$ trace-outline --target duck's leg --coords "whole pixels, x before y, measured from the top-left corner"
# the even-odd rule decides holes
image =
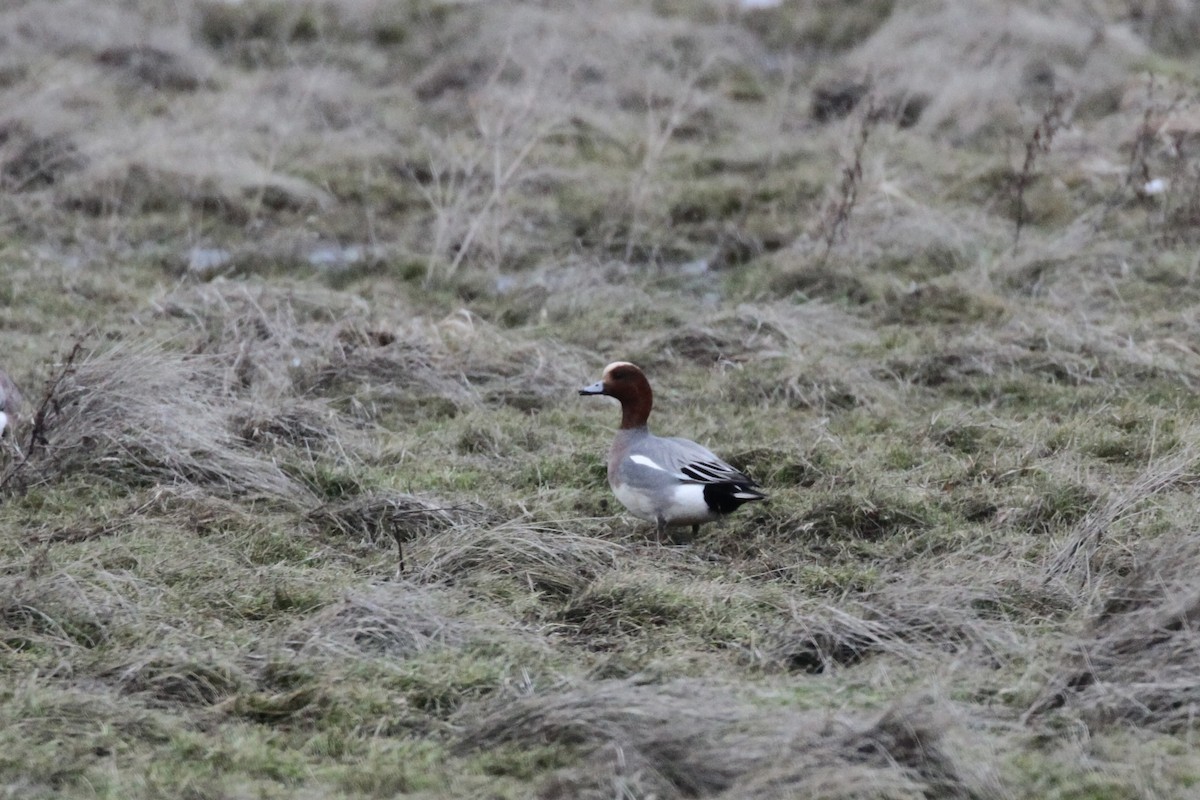
[[[697,537],[699,533],[700,526],[698,523],[692,525],[692,531],[693,539]]]
[[[657,517],[656,534],[656,542],[661,545],[666,539],[666,529],[667,525],[664,517],[661,516]]]

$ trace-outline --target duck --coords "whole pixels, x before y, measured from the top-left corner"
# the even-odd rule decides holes
[[[627,361],[617,361],[606,366],[600,381],[579,389],[579,395],[605,395],[619,400],[622,412],[621,423],[609,452],[607,467],[608,482],[618,500],[633,516],[656,523],[656,538],[662,543],[668,527],[691,525],[693,535],[698,535],[700,525],[716,520],[735,511],[745,503],[766,500],[767,496],[758,483],[696,442],[683,438],[655,436],[647,426],[653,403],[653,393],[648,379],[639,367]]]

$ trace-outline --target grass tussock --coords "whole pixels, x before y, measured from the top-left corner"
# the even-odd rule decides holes
[[[136,623],[140,613],[155,604],[154,593],[140,586],[136,580],[122,571],[95,571],[87,575],[74,574],[75,570],[53,568],[45,559],[47,550],[42,549],[40,558],[35,555],[24,573],[11,573],[0,578],[0,640],[9,652],[29,652],[37,656],[56,655],[62,668],[69,668],[70,658],[82,651],[94,649],[107,643],[121,630]]]
[[[456,526],[461,526],[486,520],[489,514],[481,507],[464,504],[455,505],[394,491],[378,491],[355,496],[348,499],[319,506],[308,513],[308,519],[323,530],[345,536],[357,536],[373,541],[386,534],[406,541],[440,532]]]
[[[165,648],[158,649],[136,661],[121,666],[104,677],[122,693],[134,695],[151,707],[169,708],[214,706],[253,686],[253,681],[242,667],[223,660],[211,653],[206,655],[175,652]]]
[[[952,655],[958,660],[993,665],[1002,664],[1025,656],[1018,630],[1031,629],[1068,615],[1073,598],[1058,589],[1047,587],[1016,572],[1007,574],[995,568],[972,572],[957,572],[913,575],[857,595],[853,600],[792,609],[792,619],[777,631],[760,650],[766,664],[816,674],[853,666],[873,657],[885,657],[899,663],[934,664]]]
[[[1085,3],[1065,3],[1051,11],[1040,8],[1003,9],[985,2],[935,3],[897,9],[878,30],[845,59],[848,68],[873,75],[875,92],[885,98],[920,98],[922,107],[917,128],[959,141],[988,136],[1020,125],[1022,107],[1041,109],[1057,90],[1074,89],[1080,103],[1093,104],[1096,97],[1118,93],[1131,65],[1144,53],[1143,47],[1117,27],[1097,18]],[[944,68],[947,59],[961,67],[948,77]]]
[[[346,297],[336,297],[304,287],[219,281],[174,291],[156,303],[154,318],[183,321],[190,345],[196,353],[208,356],[220,373],[225,390],[268,403],[293,395],[298,380],[343,339],[366,343],[370,326],[362,304]]]
[[[1173,535],[1159,541],[1143,543],[1133,551],[1134,562],[1127,575],[1109,578],[1100,603],[1083,630],[1068,646],[1042,692],[1026,715],[1030,720],[1045,717],[1056,709],[1064,709],[1096,728],[1131,725],[1167,732],[1190,730],[1200,709],[1200,683],[1196,678],[1200,656],[1200,637],[1195,626],[1200,617],[1200,585],[1195,578],[1200,551],[1189,535]]]
[[[441,503],[394,491],[368,492],[345,499],[336,500],[318,507],[307,514],[307,519],[321,530],[344,537],[356,537],[361,541],[377,542],[384,537],[389,537],[397,546],[398,570],[403,572],[407,566],[404,551],[405,543],[442,532],[457,526],[484,524],[492,515],[478,504],[451,504]]]
[[[457,647],[488,629],[482,621],[475,623],[455,611],[448,597],[436,590],[403,584],[395,584],[349,595],[316,613],[288,635],[288,646],[303,656],[321,656],[329,658],[370,656],[394,659],[406,659],[440,647]]]
[[[488,322],[467,312],[456,312],[438,320],[414,319],[407,327],[383,337],[355,332],[344,336],[311,368],[298,377],[298,390],[335,397],[351,393],[368,415],[418,418],[430,415],[447,417],[480,405],[509,405],[527,412],[547,406],[575,385],[571,375],[585,372],[575,351],[549,343],[530,343],[512,340]]]
[[[366,400],[372,406],[384,411],[391,409],[411,414],[426,413],[453,414],[471,404],[475,397],[470,387],[459,375],[449,374],[438,369],[436,356],[427,345],[419,341],[394,341],[386,344],[359,346],[353,343],[336,351],[301,378],[299,386],[302,390],[329,395],[352,395]]]
[[[31,466],[24,475],[51,482],[74,473],[90,474],[128,485],[165,484],[179,486],[197,486],[226,495],[254,495],[296,501],[305,496],[303,488],[287,477],[277,464],[254,453],[237,437],[231,416],[241,410],[234,400],[221,394],[219,376],[212,363],[151,344],[119,346],[92,354],[78,364],[56,388],[52,404],[42,421],[43,442],[30,453]]]
[[[1069,536],[1049,567],[1047,580],[1072,575],[1089,583],[1094,573],[1103,569],[1113,545],[1110,541],[1122,524],[1135,517],[1159,494],[1181,487],[1195,484],[1196,478],[1197,452],[1188,444],[1153,461],[1138,476],[1119,491],[1113,492],[1102,503],[1098,502],[1073,525]],[[1192,437],[1185,435],[1182,439],[1189,443]]]
[[[496,576],[512,579],[534,591],[553,596],[567,596],[582,589],[599,574],[614,567],[618,556],[625,550],[621,545],[581,534],[562,527],[536,524],[522,519],[495,525],[454,529],[428,541],[428,555],[416,575],[421,582],[444,582],[477,581]]]
[[[252,409],[244,416],[231,420],[238,437],[252,446],[265,448],[284,447],[299,448],[307,451],[320,450],[331,450],[336,452],[342,449],[344,430],[336,423],[332,411],[322,404],[311,401],[296,401],[280,407]]]
[[[34,797],[49,797],[60,794],[100,759],[137,752],[140,748],[163,746],[179,730],[179,725],[165,714],[132,705],[124,698],[94,686],[85,691],[69,687],[48,687],[29,682],[17,682],[0,694],[0,740],[6,748],[22,747],[27,754],[20,764],[4,763],[7,785],[16,792]]]
[[[626,681],[605,681],[592,686],[524,698],[468,723],[458,747],[467,751],[514,742],[535,742],[573,748],[584,754],[583,766],[562,771],[543,788],[543,797],[610,797],[614,785],[629,795],[653,794],[658,797],[849,798],[869,786],[878,797],[981,797],[963,768],[941,745],[948,722],[929,707],[899,706],[872,720],[759,707],[694,681],[657,685]]]

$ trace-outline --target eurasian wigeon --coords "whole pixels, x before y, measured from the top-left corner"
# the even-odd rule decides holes
[[[654,402],[651,387],[642,370],[630,362],[613,362],[605,368],[601,381],[578,390],[581,395],[608,395],[620,401],[622,409],[621,425],[610,450],[607,472],[609,482],[618,500],[635,516],[656,523],[658,539],[662,540],[667,526],[691,525],[695,535],[701,525],[733,512],[744,503],[767,499],[756,482],[715,455],[705,447],[687,439],[659,437],[649,432],[647,422]]]

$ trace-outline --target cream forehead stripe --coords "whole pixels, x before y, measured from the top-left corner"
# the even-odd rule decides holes
[[[635,365],[630,362],[624,361],[619,361],[608,364],[604,371],[604,375],[606,376],[616,369],[622,367],[630,367],[637,369]]]

